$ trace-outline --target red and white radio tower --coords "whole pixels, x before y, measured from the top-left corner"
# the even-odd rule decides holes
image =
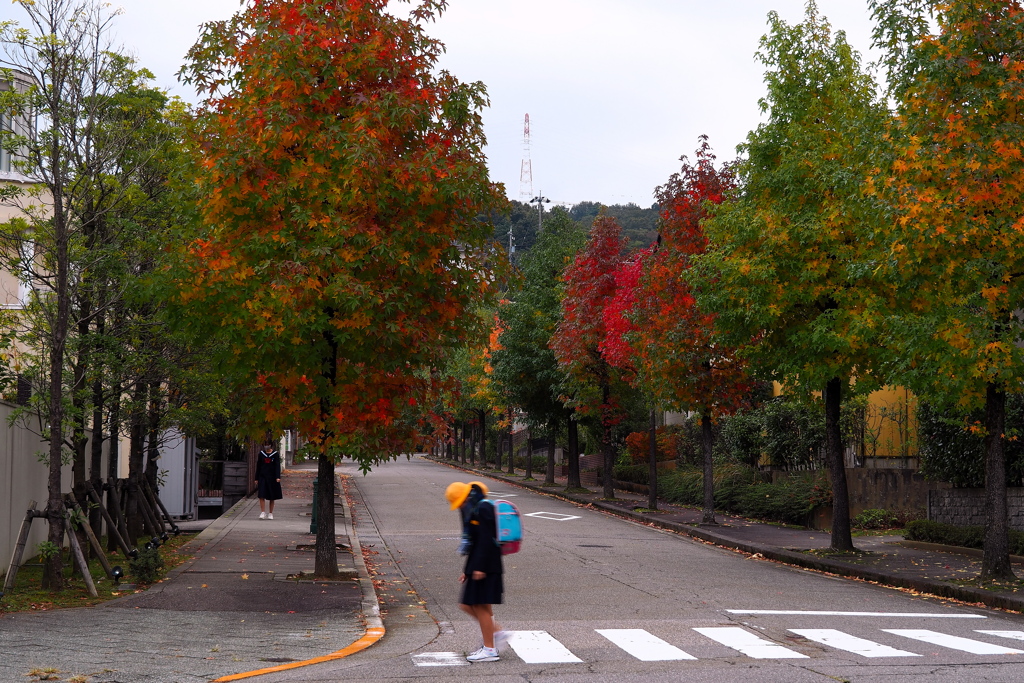
[[[524,126],[523,149],[523,157],[521,165],[520,190],[520,201],[526,203],[530,201],[533,196],[532,181],[532,164],[530,156],[530,120],[528,112],[525,116]]]

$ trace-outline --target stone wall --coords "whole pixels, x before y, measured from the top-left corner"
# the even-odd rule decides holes
[[[963,526],[985,526],[984,504],[985,500],[985,492],[983,488],[951,488],[944,490],[935,490],[930,492],[928,498],[928,519],[935,521]],[[1024,488],[1007,488],[1009,527],[1024,532]]]

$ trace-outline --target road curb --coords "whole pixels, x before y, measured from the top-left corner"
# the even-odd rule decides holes
[[[1016,612],[1024,612],[1024,597],[1020,598],[976,588],[922,578],[900,576],[833,559],[817,557],[772,546],[738,540],[701,528],[647,516],[597,501],[590,501],[571,494],[507,477],[495,472],[473,469],[460,464],[434,458],[427,459],[460,470],[488,477],[581,505],[587,506],[634,521],[687,535],[702,541],[760,556],[766,559],[815,571],[837,575],[956,600]]]

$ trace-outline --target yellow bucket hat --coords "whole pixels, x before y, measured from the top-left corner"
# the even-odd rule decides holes
[[[461,482],[454,482],[447,487],[445,494],[446,498],[450,504],[450,509],[455,510],[462,506],[474,485],[478,486],[486,496],[488,492],[488,488],[484,483],[477,481],[467,483]]]
[[[451,510],[456,510],[464,503],[470,492],[471,488],[470,484],[462,482],[453,482],[446,488],[445,496],[449,503]]]

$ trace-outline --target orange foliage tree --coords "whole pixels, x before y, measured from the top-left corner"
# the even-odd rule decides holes
[[[876,37],[892,48],[901,83],[899,119],[893,134],[896,150],[890,171],[872,179],[874,188],[894,198],[898,216],[890,261],[892,274],[901,294],[893,321],[891,373],[920,392],[939,401],[943,397],[967,410],[985,406],[986,531],[981,579],[1013,578],[1009,554],[1004,443],[1007,394],[1024,391],[1024,356],[1020,311],[1024,293],[1024,143],[1024,7],[1016,0],[964,0],[960,2],[922,3],[933,11],[940,31],[932,33],[923,13],[908,12],[899,2],[874,3],[880,22]],[[906,27],[917,27],[919,34],[906,36]]]
[[[480,111],[487,104],[483,84],[464,84],[434,66],[444,46],[425,35],[423,24],[438,17],[444,2],[423,1],[406,20],[386,13],[386,0],[256,0],[229,20],[206,25],[182,75],[206,97],[196,114],[194,143],[201,159],[194,177],[201,194],[199,229],[181,255],[179,300],[196,330],[220,336],[227,351],[222,368],[230,384],[238,389],[241,413],[252,431],[296,426],[321,453],[316,574],[335,575],[333,461],[340,455],[352,456],[366,469],[399,453],[419,435],[413,409],[430,399],[438,381],[434,372],[450,349],[487,333],[472,312],[491,298],[497,281],[486,265],[490,227],[477,218],[504,201],[486,172]]]

